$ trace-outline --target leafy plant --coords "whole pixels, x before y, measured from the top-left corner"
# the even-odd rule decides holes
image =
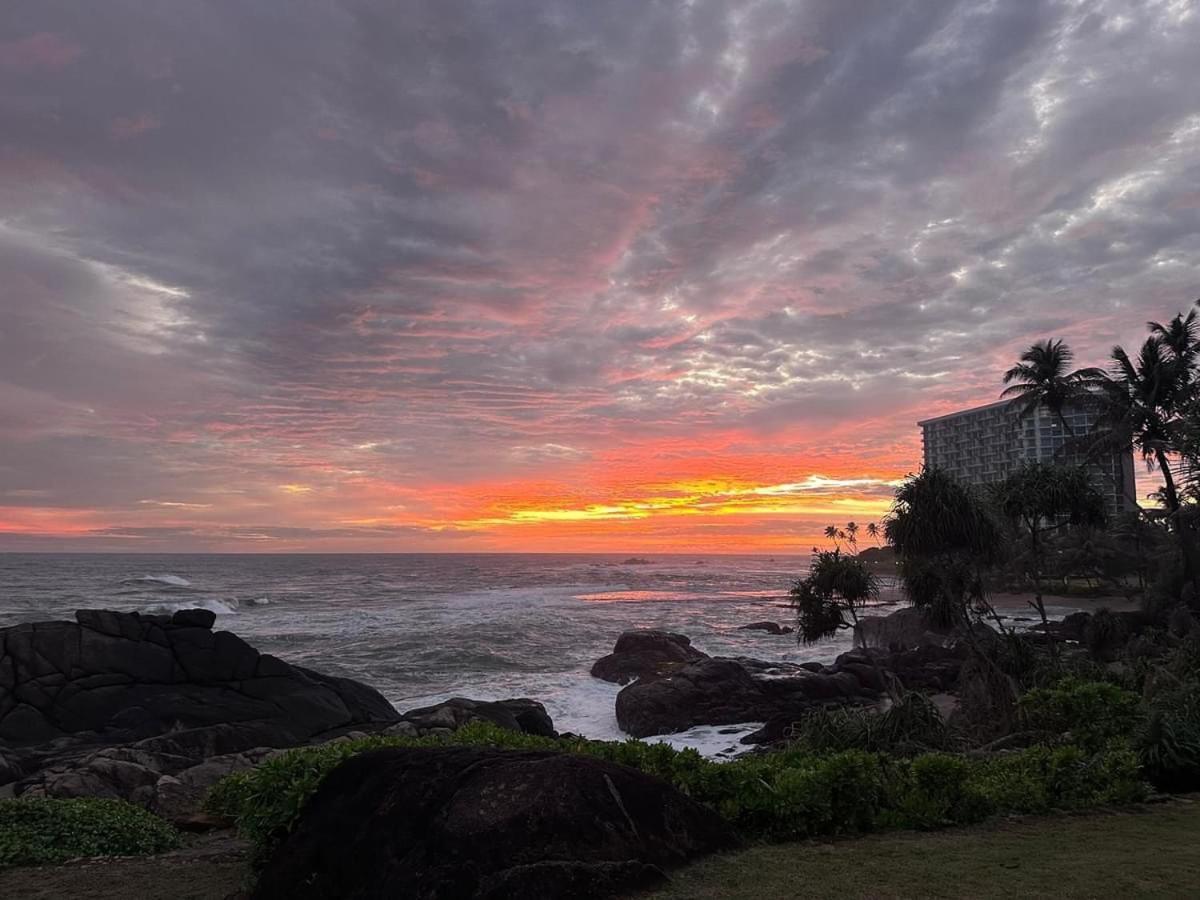
[[[165,821],[141,808],[119,800],[89,798],[57,799],[36,797],[0,800],[0,867],[57,863],[80,857],[144,855],[163,852],[179,845],[179,834]]]
[[[858,621],[858,611],[879,596],[878,580],[861,559],[834,551],[817,551],[813,558],[808,576],[797,582],[790,592],[792,602],[797,611],[800,639],[807,644],[831,636],[841,629],[852,628]]]
[[[1151,704],[1148,719],[1137,740],[1138,749],[1148,777],[1159,788],[1172,791],[1192,791],[1200,789],[1200,684],[1192,682],[1154,699]]]
[[[1073,678],[1064,678],[1053,687],[1033,689],[1020,699],[1020,710],[1028,728],[1056,735],[1089,751],[1097,752],[1115,740],[1126,739],[1134,733],[1141,721],[1140,701],[1136,695],[1113,684],[1099,681],[1083,681]]]
[[[951,736],[936,706],[923,694],[911,692],[882,712],[862,707],[814,710],[797,723],[793,737],[796,746],[815,752],[837,752],[853,749],[902,755],[913,755],[935,749],[946,749],[952,742]]]
[[[535,737],[474,723],[445,738],[369,738],[290,750],[252,770],[228,776],[213,789],[207,801],[208,809],[234,817],[241,833],[252,840],[260,860],[289,830],[323,777],[351,754],[384,747],[471,745],[577,753],[632,767],[666,780],[684,793],[715,810],[746,837],[789,839],[899,827],[929,827],[975,821],[993,812],[1034,811],[1062,806],[1073,807],[1136,799],[1144,793],[1136,756],[1127,750],[1091,754],[1079,748],[1034,748],[1005,756],[1002,760],[982,760],[942,753],[918,755],[910,759],[858,748],[822,753],[800,744],[786,750],[719,763],[705,759],[693,750],[677,751],[666,745],[632,741],[609,743]],[[920,721],[925,715],[914,706],[902,715]]]

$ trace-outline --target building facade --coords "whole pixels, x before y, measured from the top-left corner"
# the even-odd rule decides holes
[[[1033,462],[1084,463],[1082,455],[1062,452],[1068,436],[1057,415],[1041,407],[1022,418],[1017,401],[1006,400],[925,420],[918,423],[923,432],[924,462],[927,467],[939,468],[963,482],[979,485],[1000,481],[1023,464]],[[1089,463],[1096,488],[1105,494],[1110,515],[1137,509],[1136,486],[1132,448],[1107,453]],[[1097,413],[1084,404],[1065,409],[1063,415],[1071,434],[1076,436],[1088,433],[1095,424]]]

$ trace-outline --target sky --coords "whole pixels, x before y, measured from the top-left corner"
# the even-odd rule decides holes
[[[807,552],[827,523],[879,521],[898,481],[921,465],[918,419],[996,399],[1002,373],[1032,340],[1065,337],[1083,364],[1102,364],[1112,344],[1140,342],[1147,318],[1167,319],[1200,293],[1200,0],[569,0],[4,0],[0,21],[0,550],[195,551],[404,551]]]

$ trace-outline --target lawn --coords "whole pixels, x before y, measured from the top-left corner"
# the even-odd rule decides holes
[[[932,833],[905,833],[835,841],[761,846],[699,863],[673,875],[671,887],[653,895],[654,900],[756,900],[826,898],[1001,898],[1050,897],[1059,898],[1200,897],[1200,796],[1163,805],[1123,811],[1003,821],[975,828]]]

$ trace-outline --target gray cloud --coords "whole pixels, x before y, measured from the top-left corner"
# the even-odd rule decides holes
[[[31,491],[15,507],[88,508],[131,517],[144,499],[238,496],[237,522],[288,514],[272,491],[294,480],[328,487],[367,479],[408,489],[580,465],[636,440],[748,432],[804,454],[829,427],[855,426],[846,450],[903,469],[917,449],[910,422],[931,405],[990,400],[998,373],[1022,344],[1048,333],[1065,335],[1090,362],[1194,298],[1200,245],[1200,10],[1181,0],[1040,0],[1017,3],[958,0],[609,2],[426,0],[397,6],[375,0],[9,2],[0,37],[0,492]]]

